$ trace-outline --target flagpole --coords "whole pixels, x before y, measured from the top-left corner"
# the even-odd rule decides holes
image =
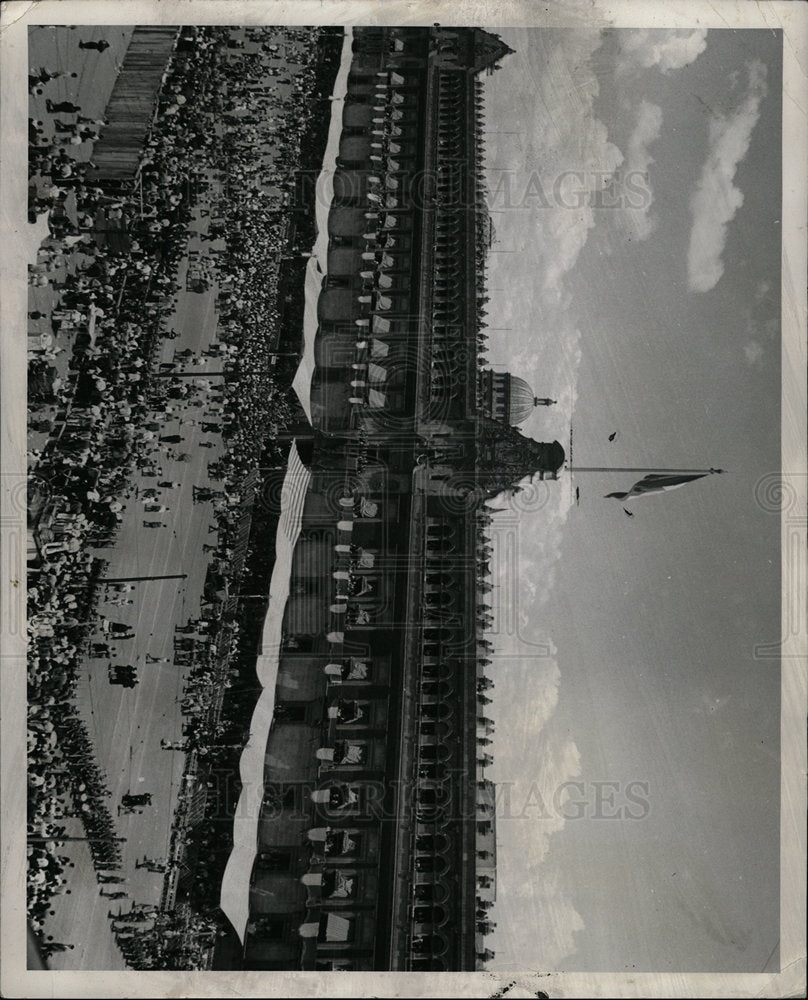
[[[628,467],[592,467],[568,466],[564,469],[570,473],[583,472],[605,472],[628,473],[647,473],[693,475],[722,474],[727,470],[713,468],[707,469],[672,469]]]

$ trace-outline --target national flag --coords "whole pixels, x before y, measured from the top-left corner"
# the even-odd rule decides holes
[[[705,476],[710,473],[686,474],[675,474],[653,473],[636,482],[628,492],[616,492],[604,495],[608,498],[613,498],[624,501],[637,497],[654,493],[670,491]]]

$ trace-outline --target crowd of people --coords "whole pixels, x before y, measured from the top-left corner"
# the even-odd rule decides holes
[[[148,442],[141,424],[146,414],[149,368],[168,309],[167,299],[175,284],[173,276],[184,246],[189,208],[179,196],[179,177],[172,186],[162,184],[159,172],[144,178],[144,212],[139,197],[111,195],[84,179],[90,163],[72,160],[62,142],[57,151],[41,143],[42,123],[32,120],[29,166],[32,179],[48,175],[49,189],[32,184],[30,212],[48,211],[49,236],[41,246],[29,276],[30,286],[50,291],[50,313],[30,310],[30,321],[50,321],[52,333],[29,344],[29,428],[45,442],[29,451],[30,492],[28,509],[38,550],[29,561],[37,579],[28,592],[30,724],[34,731],[43,717],[50,727],[47,746],[29,738],[29,824],[35,829],[50,829],[52,812],[60,807],[59,793],[71,793],[87,835],[95,866],[99,871],[120,863],[103,775],[96,764],[92,742],[73,702],[80,666],[89,654],[87,641],[97,619],[93,599],[100,566],[88,547],[111,543],[123,516],[122,494]],[[33,860],[28,869],[38,888],[31,905],[35,922],[60,883],[35,871]],[[98,137],[98,130],[87,130],[79,108],[58,107],[53,112],[74,118],[73,131],[85,142]],[[115,218],[125,238],[113,244],[103,238],[99,218],[105,223]],[[55,762],[68,767],[75,780],[60,785],[50,770]],[[50,365],[62,352],[70,356],[59,377]],[[44,88],[57,74],[39,72],[35,86]],[[56,135],[69,133],[65,121],[55,120]],[[64,211],[68,197],[76,211]]]
[[[132,494],[134,473],[155,478],[155,486],[135,501],[143,505],[143,528],[160,526],[175,486],[162,471],[166,460],[184,461],[183,433],[165,434],[165,422],[177,416],[224,440],[225,452],[209,469],[219,485],[194,499],[212,505],[216,533],[214,566],[236,589],[245,554],[244,517],[260,485],[259,460],[290,419],[291,408],[273,364],[291,312],[282,303],[281,274],[291,255],[288,238],[290,176],[315,156],[330,111],[319,46],[322,34],[308,29],[250,28],[244,32],[249,48],[226,27],[183,28],[166,73],[139,167],[137,187],[112,190],[93,179],[95,164],[77,153],[103,138],[107,119],[86,117],[77,103],[49,100],[50,130],[33,115],[29,121],[29,217],[47,212],[49,233],[28,276],[36,308],[29,308],[29,521],[36,550],[29,549],[29,564],[37,579],[29,591],[29,838],[29,913],[38,933],[56,895],[65,889],[64,829],[56,821],[73,810],[83,823],[100,882],[122,864],[104,778],[74,696],[81,666],[92,655],[107,655],[115,630],[99,635],[97,580],[104,568],[89,548],[113,544]],[[189,224],[198,192],[217,179],[227,190],[210,211],[217,217],[207,239],[223,239],[223,248],[210,246],[208,274],[219,283],[219,343],[210,349],[222,368],[223,382],[184,376],[203,360],[196,355],[161,364],[158,355],[171,330],[178,266],[187,251]],[[192,662],[185,694],[188,717],[184,747],[209,768],[220,754],[247,739],[236,723],[219,720],[229,657],[238,653],[238,623],[223,601],[208,601],[209,655]],[[137,967],[161,967],[152,938],[140,934],[127,957]],[[28,75],[31,95],[46,96],[51,83],[72,71],[42,67]],[[191,968],[205,951],[188,944],[186,919],[181,954]]]
[[[227,165],[224,194],[215,210],[227,246],[217,259],[220,319],[219,338],[229,350],[223,365],[228,374],[224,390],[230,417],[223,426],[230,453],[221,467],[223,483],[233,488],[257,462],[264,439],[255,435],[255,427],[266,428],[264,437],[273,438],[288,424],[291,414],[285,388],[274,375],[278,345],[284,334],[279,290],[284,260],[296,252],[287,246],[288,203],[293,190],[293,173],[312,153],[312,125],[328,111],[327,95],[318,94],[318,34],[308,29],[284,29],[282,68],[275,28],[249,29],[252,52],[241,48],[220,64],[211,100],[210,131],[216,134],[217,158]]]
[[[68,869],[76,865],[60,852],[71,816],[80,818],[86,832],[93,863],[101,879],[112,876],[121,866],[121,852],[115,833],[114,823],[105,799],[110,794],[106,788],[106,777],[96,763],[90,736],[74,705],[68,704],[63,712],[53,713],[54,700],[51,696],[44,704],[32,704],[28,722],[29,793],[28,800],[28,878],[29,914],[34,931],[41,934],[55,895],[71,892],[66,880]],[[45,947],[46,952],[57,949]]]
[[[32,579],[28,592],[29,615],[28,620],[28,836],[34,838],[46,838],[44,847],[29,853],[29,892],[32,921],[38,928],[54,894],[61,892],[66,859],[58,853],[65,827],[55,822],[73,814],[79,816],[87,833],[94,864],[99,871],[120,864],[120,852],[114,838],[113,821],[107,805],[105,777],[96,763],[91,739],[73,701],[80,663],[87,650],[88,616],[92,614],[93,594],[104,563],[86,551],[65,551],[53,553]],[[48,865],[41,865],[42,849],[51,857]]]
[[[113,917],[113,933],[129,966],[141,970],[166,970],[203,969],[208,967],[216,937],[222,933],[221,926],[214,920],[201,916],[186,905],[158,910],[146,907],[133,907],[130,911]]]

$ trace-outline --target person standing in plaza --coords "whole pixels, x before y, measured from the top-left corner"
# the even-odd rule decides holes
[[[80,48],[87,50],[95,50],[101,53],[110,47],[110,43],[103,39],[96,41],[88,41],[90,42],[81,41],[78,43]]]

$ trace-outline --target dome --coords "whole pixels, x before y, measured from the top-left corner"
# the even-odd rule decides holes
[[[535,405],[535,397],[532,389],[523,378],[509,375],[509,384],[508,422],[512,425],[520,424],[530,415]]]

